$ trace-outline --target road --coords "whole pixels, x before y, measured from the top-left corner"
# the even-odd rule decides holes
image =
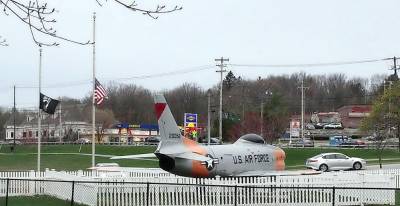
[[[383,165],[383,169],[400,169],[400,164],[396,163],[398,164],[385,164]],[[379,166],[380,165],[370,165],[368,166],[367,164],[367,170],[375,170],[380,169]]]

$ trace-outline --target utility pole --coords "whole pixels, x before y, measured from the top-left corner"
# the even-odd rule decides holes
[[[59,125],[60,129],[59,132],[60,142],[62,142],[62,115],[61,117],[62,113],[62,105],[60,100],[60,102],[59,106],[60,104],[59,111]]]
[[[246,120],[245,119],[245,98],[244,85],[244,81],[242,81],[242,121]]]
[[[389,113],[389,125],[388,132],[390,136],[391,133],[391,98],[389,97],[388,111]],[[389,92],[390,92],[393,81],[386,81],[385,79],[384,84],[384,92],[385,94],[386,87],[386,83],[389,83]]]
[[[367,89],[368,85],[367,81],[364,85],[364,105],[367,105]]]
[[[92,167],[96,166],[95,165],[95,123],[95,91],[96,87],[95,80],[96,82],[95,73],[95,46],[96,42],[95,39],[96,17],[96,13],[93,13],[93,42],[92,46],[93,62],[93,72],[92,77],[93,75],[92,90]]]
[[[211,128],[211,122],[210,124],[211,120],[210,121],[211,117],[211,111],[210,107],[211,99],[211,92],[209,89],[207,93],[208,101],[208,107],[207,122],[207,133],[208,141],[208,145],[210,145]]]
[[[393,67],[389,70],[394,70],[394,74],[397,78],[397,71],[399,68],[397,66],[397,58],[395,55],[393,58],[389,58],[389,59],[393,59]]]
[[[14,96],[13,112],[13,135],[14,133],[13,138],[13,144],[12,151],[14,152],[16,145],[16,141],[15,143],[16,137],[16,98],[15,100],[16,93],[16,89],[15,84],[13,88],[14,93],[13,98]]]
[[[260,107],[261,105],[260,114],[260,125],[261,123],[260,130],[260,136],[263,137],[263,127],[264,123],[263,119],[264,121],[263,115],[264,117],[264,104],[263,97],[261,97],[261,103]],[[268,90],[266,90],[265,95],[266,93],[266,98],[267,98],[271,96],[272,96],[272,92]]]
[[[297,87],[301,89],[301,136],[303,140],[304,143],[304,109],[305,105],[304,98],[304,90],[307,89],[308,89],[308,87],[304,87],[304,77],[302,78],[301,87]]]
[[[397,65],[397,59],[395,55],[393,58],[393,65],[392,70],[394,70],[394,76],[398,77],[397,74],[397,69],[399,69],[399,67]],[[398,126],[397,136],[399,141],[398,146],[398,150],[400,153],[400,133],[399,129],[400,129]],[[391,103],[389,101],[389,107]],[[391,87],[391,84],[390,85]],[[390,113],[390,110],[389,111]],[[390,130],[390,127],[389,128]]]
[[[261,103],[260,118],[260,125],[261,123],[260,128],[260,136],[263,137],[263,116],[264,110],[263,112],[264,108],[264,103],[261,99]]]
[[[229,59],[225,59],[222,57],[219,59],[215,59],[216,62],[220,64],[215,65],[217,66],[221,69],[219,70],[215,71],[220,73],[220,100],[219,117],[219,136],[221,143],[222,141],[222,97],[223,79],[223,73],[227,71],[223,68],[226,67],[226,64],[224,64],[225,61],[229,61]]]
[[[38,112],[38,137],[37,141],[38,145],[37,165],[37,171],[40,172],[41,168],[41,117],[41,111],[40,106],[41,102],[39,101]],[[41,88],[41,79],[42,61],[42,48],[40,48],[39,51],[40,55],[39,60],[39,100],[40,100]]]

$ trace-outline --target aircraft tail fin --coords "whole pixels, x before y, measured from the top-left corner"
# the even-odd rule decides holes
[[[158,149],[160,149],[165,146],[168,145],[177,144],[181,144],[182,142],[181,133],[178,127],[169,107],[164,96],[160,94],[156,94],[154,97],[155,107],[155,111],[158,121],[159,130],[161,139],[161,141]]]

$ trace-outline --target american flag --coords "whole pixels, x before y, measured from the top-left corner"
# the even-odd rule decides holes
[[[97,79],[95,79],[95,93],[94,91],[95,99],[95,104],[97,105],[101,105],[104,100],[108,98],[107,93],[106,91]]]

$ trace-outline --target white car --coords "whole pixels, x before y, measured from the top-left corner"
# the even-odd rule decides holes
[[[75,143],[80,144],[87,144],[91,143],[91,140],[90,140],[86,138],[80,138],[76,140],[75,139]]]
[[[327,124],[323,126],[323,129],[343,129],[343,127],[341,123],[329,123],[331,124]]]
[[[318,155],[311,158],[307,159],[306,163],[306,167],[311,169],[323,171],[323,172],[335,170],[346,170],[351,169],[358,170],[362,169],[366,167],[366,162],[364,159],[353,157],[349,157],[343,154],[339,153],[323,153]]]

